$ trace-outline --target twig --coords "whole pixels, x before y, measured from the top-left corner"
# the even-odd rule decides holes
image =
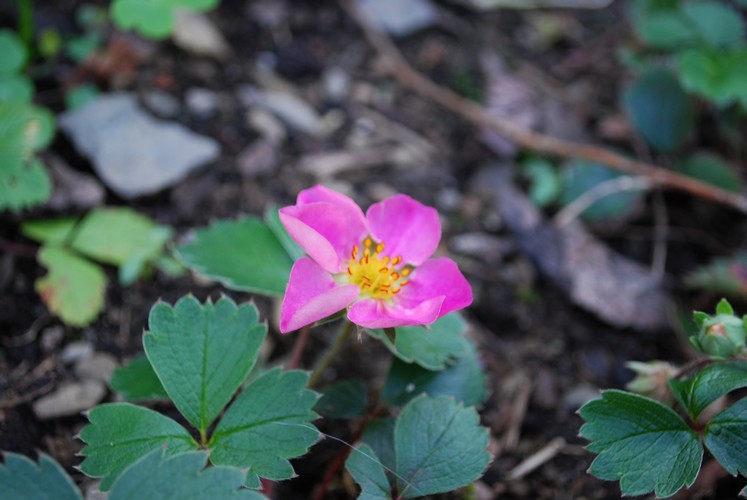
[[[519,127],[507,119],[492,116],[480,105],[462,97],[456,93],[435,83],[414,69],[406,60],[391,39],[372,24],[366,16],[349,0],[339,0],[340,4],[359,25],[368,40],[389,65],[393,75],[400,83],[428,99],[459,115],[477,126],[489,128],[497,132],[509,140],[533,151],[564,158],[580,158],[603,164],[616,170],[649,178],[656,185],[685,192],[729,206],[747,214],[747,198],[724,190],[683,175],[672,172],[648,163],[632,159],[594,145],[572,142],[552,137]]]
[[[557,437],[551,441],[545,446],[524,460],[511,470],[508,475],[508,480],[517,480],[525,476],[556,456],[561,449],[565,446],[566,442],[562,437]]]
[[[598,201],[608,196],[622,192],[643,190],[652,188],[653,184],[648,178],[640,176],[636,177],[622,176],[598,184],[584,193],[557,213],[554,219],[555,225],[559,226],[563,226],[568,224],[579,216],[588,208]]]
[[[307,326],[302,328],[299,334],[296,339],[293,349],[291,359],[288,364],[287,369],[294,369],[298,367],[301,361],[302,356],[309,336],[311,331],[311,327]]]

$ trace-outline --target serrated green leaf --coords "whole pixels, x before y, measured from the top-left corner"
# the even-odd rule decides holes
[[[278,207],[270,207],[265,211],[264,220],[266,224],[276,237],[291,259],[295,261],[306,255],[304,251],[290,236],[285,228],[280,221]]]
[[[198,445],[184,428],[171,419],[152,410],[127,403],[103,404],[94,408],[88,414],[89,424],[81,431],[80,439],[87,444],[80,453],[86,457],[80,467],[82,472],[90,476],[102,478],[100,489],[105,492],[110,489],[117,476],[130,465],[154,450],[164,449],[168,456],[195,449]]]
[[[465,405],[472,406],[482,403],[487,397],[488,393],[484,374],[480,367],[476,350],[472,343],[468,342],[466,352],[460,356],[444,369],[440,371],[432,371],[415,364],[409,364],[395,358],[392,362],[383,391],[383,399],[389,404],[401,406],[420,394],[425,393],[432,397],[443,396],[451,396]]]
[[[394,434],[396,423],[395,418],[378,418],[370,421],[366,427],[361,440],[372,448],[385,468],[393,471],[396,467],[396,461],[394,443]]]
[[[96,318],[103,308],[106,283],[106,277],[103,271],[96,265],[79,257],[65,249],[54,246],[43,246],[40,251],[38,257],[39,262],[48,269],[47,275],[37,280],[35,284],[36,290],[52,313],[58,316],[66,323],[72,326],[81,327],[87,325]]]
[[[146,356],[140,355],[131,360],[129,363],[116,369],[113,374],[110,382],[110,386],[113,391],[120,393],[125,400],[133,402],[138,401],[144,401],[156,399],[168,399],[168,395],[162,385]]]
[[[25,45],[13,31],[3,28],[0,32],[0,54],[2,54],[2,58],[0,58],[0,75],[19,72],[24,66],[27,60],[27,51]]]
[[[33,97],[34,91],[34,86],[28,78],[22,75],[0,75],[0,103],[17,102],[30,103]]]
[[[386,476],[384,468],[373,450],[368,444],[361,443],[352,450],[346,462],[345,467],[362,490],[357,500],[388,500],[391,498],[390,491],[390,486]]]
[[[722,2],[708,1],[690,1],[682,4],[681,9],[682,13],[694,28],[698,36],[706,43],[715,48],[738,45],[744,42],[744,25],[740,13]]]
[[[321,396],[314,409],[322,416],[330,418],[340,418],[349,419],[362,416],[364,413],[368,404],[368,399],[365,384],[359,381],[350,381],[346,380],[324,387],[321,391]]]
[[[11,453],[3,453],[4,463],[0,465],[0,498],[19,500],[82,500],[82,496],[72,480],[57,462],[46,454],[40,453],[38,464],[22,455]]]
[[[580,434],[591,442],[587,448],[598,455],[591,465],[590,472],[601,479],[620,481],[620,487],[624,495],[641,495],[654,491],[659,498],[671,496],[684,486],[690,486],[694,481],[702,463],[703,449],[698,437],[672,409],[658,402],[642,396],[615,390],[603,391],[601,398],[588,402],[578,411],[586,423],[581,427]]]
[[[694,155],[689,158],[677,167],[677,172],[697,179],[728,191],[737,192],[741,191],[742,182],[736,171],[719,157],[713,154],[700,152]]]
[[[247,386],[228,409],[218,424],[210,441],[211,461],[215,464],[249,467],[248,482],[257,476],[274,480],[287,479],[295,475],[289,459],[304,454],[319,437],[319,432],[309,423],[318,416],[312,411],[317,399],[316,393],[307,389],[308,376],[306,372],[275,369],[264,374]]]
[[[658,67],[654,67],[646,71],[630,86],[623,92],[622,103],[634,126],[651,146],[658,151],[667,152],[674,150],[681,146],[688,137],[692,135],[695,125],[691,99],[684,91],[674,73],[667,69]]]
[[[563,171],[564,185],[560,200],[561,205],[568,205],[577,198],[598,185],[618,178],[622,175],[601,164],[585,161],[571,161],[566,164]],[[597,201],[583,211],[581,217],[586,220],[595,221],[618,218],[622,218],[631,211],[635,204],[642,196],[640,192],[626,191],[628,192],[619,192],[605,197]]]
[[[706,366],[690,379],[684,381],[670,380],[670,386],[677,399],[688,412],[692,419],[696,419],[707,406],[718,398],[738,388],[747,387],[747,363],[741,362],[724,362]]]
[[[191,241],[175,248],[175,254],[183,263],[201,275],[221,282],[229,289],[259,293],[276,296],[283,296],[288,281],[293,262],[268,226],[256,217],[248,217],[234,221],[219,221],[207,228],[196,231]]]
[[[705,445],[722,466],[731,474],[735,476],[739,473],[743,476],[747,475],[747,399],[742,399],[711,419],[705,430],[704,441]]]
[[[46,169],[38,160],[34,159],[27,163],[8,163],[0,166],[0,210],[8,209],[16,211],[38,205],[46,201],[51,194],[52,184]]]
[[[21,160],[26,160],[32,152],[40,150],[49,145],[55,133],[55,124],[54,117],[49,110],[22,102],[7,102],[0,105],[0,151],[4,156],[9,151],[18,152],[21,156]]]
[[[151,310],[149,321],[149,331],[144,335],[143,342],[146,354],[153,368],[173,402],[188,421],[203,433],[231,399],[256,362],[260,347],[266,335],[266,324],[258,322],[259,314],[255,306],[249,303],[238,306],[229,298],[224,297],[214,304],[210,300],[203,305],[191,295],[179,300],[174,307],[164,303],[158,303]]]
[[[203,451],[188,452],[175,455],[164,453],[162,449],[157,449],[139,460],[125,470],[113,485],[109,496],[110,500],[130,500],[136,498],[168,500],[181,500],[186,498],[220,500],[242,499],[251,500],[266,500],[266,497],[254,491],[242,489],[245,474],[242,470],[232,467],[205,467],[209,455]]]
[[[405,327],[396,328],[395,343],[388,338],[383,330],[365,330],[368,334],[382,341],[391,352],[407,363],[416,363],[424,368],[431,370],[439,370],[444,368],[447,362],[465,353],[467,342],[463,335],[467,327],[466,323],[458,313],[451,313],[439,319],[427,328],[421,326]]]
[[[49,220],[45,219],[25,221],[21,224],[21,230],[24,236],[40,243],[49,244],[64,244],[69,237],[78,220],[76,217],[65,218]]]
[[[422,396],[412,400],[402,411],[395,426],[395,442],[398,482],[401,497],[409,498],[454,490],[470,483],[482,475],[492,458],[487,450],[488,430],[479,425],[479,416],[474,408],[466,408],[449,397],[432,398]]]

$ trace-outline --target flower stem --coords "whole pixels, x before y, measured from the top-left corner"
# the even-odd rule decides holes
[[[354,329],[352,322],[348,321],[347,320],[334,342],[328,349],[324,355],[319,361],[313,371],[310,377],[308,387],[313,389],[319,381],[324,372],[332,362],[334,358],[343,346]]]

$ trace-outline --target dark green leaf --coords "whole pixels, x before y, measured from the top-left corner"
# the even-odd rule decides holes
[[[324,417],[349,419],[362,416],[364,413],[368,404],[368,400],[365,383],[357,381],[343,381],[324,387],[321,391],[322,395],[314,409]]]
[[[747,363],[741,362],[725,362],[709,365],[702,369],[693,377],[684,381],[670,380],[670,387],[679,401],[688,412],[692,419],[696,419],[707,406],[718,398],[738,388],[747,387]]]
[[[304,251],[290,236],[280,221],[278,209],[275,207],[270,207],[265,212],[264,217],[264,221],[286,251],[292,260],[295,261],[306,255]]]
[[[580,196],[601,184],[618,179],[622,175],[601,164],[585,161],[571,161],[564,166],[564,188],[560,201],[562,205],[568,205]],[[581,217],[587,220],[594,221],[617,218],[621,218],[629,213],[641,197],[641,192],[627,191],[613,194],[601,198],[583,211]]]
[[[87,443],[81,453],[86,457],[80,467],[82,472],[90,476],[103,478],[100,487],[102,491],[108,490],[118,475],[130,465],[152,451],[165,448],[167,454],[172,455],[196,449],[198,445],[184,428],[171,419],[152,410],[125,403],[103,404],[94,408],[88,414],[89,423],[81,432],[80,439]]]
[[[408,498],[449,491],[465,486],[479,477],[486,469],[491,459],[488,449],[488,430],[479,425],[479,417],[474,408],[465,408],[450,398],[432,398],[422,396],[413,400],[404,408],[397,421],[395,429],[395,444],[397,467],[397,480],[402,498]]]
[[[705,445],[722,466],[733,475],[747,475],[747,399],[742,399],[710,420],[706,428],[704,439]]]
[[[220,281],[229,289],[280,296],[284,294],[293,262],[277,238],[267,225],[257,218],[248,217],[235,221],[219,221],[207,228],[196,231],[192,240],[175,248],[175,254],[186,265],[203,276]]]
[[[346,468],[354,479],[360,486],[362,491],[357,500],[388,500],[391,498],[390,491],[390,486],[383,467],[372,448],[365,443],[361,443],[352,450],[345,464]]]
[[[131,360],[127,365],[117,368],[113,374],[110,383],[112,390],[121,394],[124,399],[128,401],[144,401],[156,399],[168,399],[168,395],[145,355],[139,355]]]
[[[3,28],[0,32],[0,53],[3,57],[0,60],[0,75],[19,72],[23,68],[26,63],[27,57],[27,50],[23,43],[13,31]]]
[[[668,11],[655,12],[644,16],[635,24],[636,30],[640,38],[653,48],[662,49],[676,49],[698,41],[698,36],[694,28],[683,15],[679,12],[672,10]]]
[[[586,404],[578,411],[586,422],[581,428],[580,434],[590,441],[588,450],[599,454],[591,465],[590,472],[601,479],[610,480],[619,480],[624,495],[641,495],[654,491],[659,498],[671,496],[684,486],[689,486],[694,482],[702,462],[703,450],[698,437],[672,409],[658,402],[642,396],[615,390],[607,390],[602,393],[602,397]]]
[[[707,153],[698,153],[689,158],[676,169],[681,173],[728,191],[739,192],[742,186],[742,182],[736,171],[719,157],[715,155]]]
[[[689,1],[682,4],[681,9],[685,17],[694,28],[698,36],[706,43],[715,48],[739,45],[744,42],[744,24],[740,13],[722,2],[700,0],[696,1]]]
[[[295,472],[288,460],[303,454],[319,438],[319,431],[309,423],[318,416],[312,411],[317,399],[317,394],[305,388],[308,381],[308,373],[299,371],[284,371],[274,369],[264,374],[247,386],[228,409],[218,424],[210,441],[211,461],[215,464],[230,465],[250,469],[247,481],[256,483],[256,476],[276,480],[292,478]]]
[[[394,445],[394,433],[396,422],[395,418],[381,418],[370,421],[367,426],[361,439],[372,448],[385,468],[393,471],[396,467],[396,461]]]
[[[188,421],[203,433],[231,399],[256,362],[260,347],[266,335],[266,324],[258,322],[259,313],[253,304],[236,305],[231,299],[224,297],[214,304],[210,300],[202,305],[191,295],[179,300],[174,307],[164,303],[157,304],[152,308],[149,319],[150,331],[146,332],[143,339],[146,354],[153,368],[173,402]]]
[[[4,453],[4,463],[0,465],[0,498],[19,500],[82,500],[82,496],[72,480],[55,460],[42,452],[39,456],[39,464],[21,455],[13,453]]]

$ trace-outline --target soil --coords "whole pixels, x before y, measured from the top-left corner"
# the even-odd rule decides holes
[[[267,206],[292,204],[298,191],[321,180],[298,167],[309,155],[345,149],[356,133],[364,138],[374,116],[408,130],[435,149],[421,165],[394,163],[346,170],[324,181],[351,194],[363,207],[395,192],[403,192],[440,209],[444,222],[443,252],[453,248],[459,235],[487,236],[490,243],[473,255],[453,253],[474,287],[475,303],[465,313],[489,378],[491,397],[480,410],[483,424],[489,427],[495,459],[476,489],[477,498],[536,499],[599,499],[620,497],[618,484],[599,480],[586,473],[593,458],[578,435],[581,420],[575,410],[601,388],[622,388],[634,375],[625,366],[626,361],[660,359],[684,364],[692,355],[676,326],[649,333],[611,327],[577,306],[521,253],[488,199],[476,192],[470,182],[475,173],[499,160],[471,125],[392,83],[359,29],[334,1],[224,0],[209,16],[229,42],[233,55],[224,63],[188,54],[170,42],[152,43],[112,34],[138,54],[136,71],[118,68],[98,73],[77,69],[70,61],[58,59],[38,71],[38,101],[56,112],[63,111],[62,88],[80,79],[94,82],[104,90],[167,91],[182,103],[176,120],[219,141],[222,152],[219,160],[159,194],[127,201],[108,190],[106,205],[128,205],[183,234],[217,219],[262,213]],[[18,223],[26,218],[59,216],[46,208],[18,215],[0,214],[0,340],[3,344],[0,359],[0,449],[33,456],[40,451],[52,455],[84,488],[91,481],[75,470],[82,443],[74,437],[87,422],[82,415],[40,422],[30,407],[36,395],[46,394],[74,376],[58,356],[69,343],[82,340],[124,362],[139,352],[149,308],[159,299],[172,303],[189,292],[201,299],[228,294],[239,302],[251,298],[189,277],[171,278],[158,274],[124,289],[117,283],[116,270],[110,267],[105,312],[91,325],[82,329],[66,327],[49,313],[34,289],[34,280],[45,274],[34,258],[35,244],[21,236]],[[487,85],[482,58],[500,55],[508,68],[520,75],[534,91],[568,104],[592,142],[602,142],[597,125],[607,117],[619,117],[618,94],[628,77],[615,52],[632,41],[623,1],[601,10],[555,12],[569,26],[559,39],[540,48],[528,42],[530,13],[506,10],[480,13],[442,1],[443,24],[396,40],[410,62],[438,83],[482,100]],[[343,118],[340,128],[323,138],[288,130],[272,171],[246,175],[237,167],[237,155],[261,136],[247,125],[246,110],[235,93],[239,84],[257,84],[257,62],[269,62],[321,113],[334,111]],[[712,309],[715,298],[684,291],[681,278],[699,264],[739,246],[736,215],[720,207],[682,195],[664,194],[671,228],[666,266],[667,288],[683,310]],[[651,196],[643,208],[621,223],[590,228],[612,248],[649,266],[654,244],[655,224]],[[326,439],[294,464],[300,477],[275,487],[276,498],[309,498],[342,445]],[[389,354],[368,340],[353,347],[349,358],[335,367],[336,373],[376,379]],[[67,0],[52,3],[36,2],[38,27],[54,26],[64,34],[76,31],[72,14],[80,2]],[[351,78],[351,92],[339,103],[325,97],[320,81],[325,70],[337,65]],[[218,94],[222,104],[208,117],[195,116],[184,102],[188,89],[204,87]],[[741,486],[717,471],[694,494],[702,498],[734,498]],[[509,478],[514,467],[559,437],[563,440],[554,456],[519,479]],[[91,173],[92,168],[60,133],[50,149],[80,171]],[[330,336],[323,330],[311,336],[300,366],[309,367]],[[292,349],[294,338],[273,332],[271,359],[284,359]],[[322,431],[346,441],[354,431],[339,420],[320,423]],[[350,498],[355,490],[339,479],[332,483],[328,498]],[[65,335],[51,348],[42,344],[46,332],[62,326]],[[273,318],[275,303],[255,297],[264,317]],[[0,26],[14,26],[13,15],[0,7]],[[635,151],[635,139],[622,139],[617,146]]]

